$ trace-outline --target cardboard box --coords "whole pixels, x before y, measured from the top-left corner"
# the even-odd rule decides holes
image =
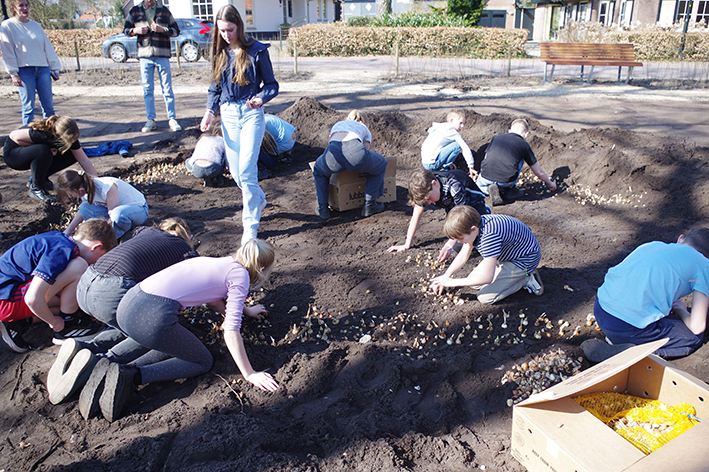
[[[343,172],[332,175],[330,179],[329,198],[329,204],[332,209],[339,211],[344,211],[362,207],[364,203],[366,180],[367,174],[348,171]],[[384,179],[384,194],[376,201],[383,202],[391,202],[396,200],[396,177],[397,157],[386,157],[387,161],[387,167]],[[315,162],[311,162],[309,167],[313,168]]]
[[[652,353],[664,344],[666,339],[629,349],[579,374],[516,405],[513,410],[512,455],[531,472],[565,471],[574,472],[612,472],[705,471],[709,469],[709,385],[686,373]],[[578,404],[572,398],[594,392],[617,392],[662,401],[672,406],[685,401],[696,408],[698,417],[704,420],[659,449],[646,455]]]

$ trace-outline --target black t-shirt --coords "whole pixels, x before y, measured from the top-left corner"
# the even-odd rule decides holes
[[[538,162],[531,148],[524,138],[518,134],[514,133],[509,133],[495,136],[487,147],[484,158],[481,164],[481,175],[486,179],[497,182],[506,183],[513,182],[517,179],[519,172],[519,164],[523,160],[530,166]]]

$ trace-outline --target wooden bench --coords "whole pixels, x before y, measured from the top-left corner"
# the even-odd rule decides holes
[[[552,81],[555,65],[581,65],[581,71],[580,83],[584,83],[584,66],[591,66],[591,71],[587,74],[586,82],[590,84],[590,78],[594,66],[618,66],[618,84],[621,80],[621,70],[623,66],[628,67],[628,74],[624,84],[628,84],[633,67],[643,67],[642,63],[635,60],[634,44],[624,44],[606,43],[602,44],[590,43],[565,43],[547,42],[540,44],[541,60],[545,62],[544,77],[544,83],[547,83],[547,66],[552,65],[549,81]]]

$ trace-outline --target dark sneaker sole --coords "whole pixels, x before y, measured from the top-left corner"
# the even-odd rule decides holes
[[[112,422],[120,418],[121,411],[126,401],[132,392],[134,388],[132,376],[123,374],[123,366],[112,362],[107,371],[104,384],[104,388],[99,401],[99,405],[104,418],[110,422]]]
[[[488,190],[492,205],[493,206],[497,206],[504,205],[504,201],[500,193],[499,187],[495,184],[488,186]]]
[[[79,398],[79,410],[83,418],[87,420],[96,415],[100,412],[100,408],[99,401],[104,389],[106,373],[111,363],[105,358],[100,358],[94,367],[88,380],[81,391]]]
[[[66,372],[61,377],[57,383],[56,387],[49,391],[49,399],[51,403],[56,405],[62,402],[72,395],[78,388],[84,384],[90,375],[97,359],[93,353],[87,349],[83,349],[76,354]]]

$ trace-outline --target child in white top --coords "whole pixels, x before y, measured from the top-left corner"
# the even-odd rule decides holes
[[[454,163],[461,151],[468,166],[471,178],[475,179],[477,175],[474,170],[474,159],[471,150],[460,134],[466,122],[465,114],[461,111],[455,109],[447,115],[445,123],[433,123],[428,130],[428,135],[424,141],[421,150],[422,164],[425,169],[434,171],[439,170],[450,170],[455,169]]]
[[[59,174],[55,188],[57,195],[66,208],[70,207],[72,199],[82,199],[79,210],[64,232],[70,236],[74,230],[84,219],[97,218],[107,218],[111,220],[117,238],[121,237],[134,226],[144,223],[148,217],[148,206],[143,194],[131,185],[124,181],[113,177],[92,177],[87,174],[68,169],[63,171]]]
[[[328,207],[329,195],[329,181],[332,174],[342,172],[346,170],[367,174],[365,189],[365,201],[361,216],[368,217],[384,210],[384,204],[376,200],[384,194],[383,185],[387,162],[383,156],[370,150],[372,135],[358,110],[354,110],[348,115],[347,120],[338,122],[332,127],[329,137],[329,143],[323,154],[317,159],[313,168],[317,199],[317,212],[321,219],[326,220],[330,218],[330,211]]]
[[[191,157],[185,161],[185,165],[188,171],[192,173],[195,177],[204,179],[204,187],[213,186],[216,178],[216,185],[220,185],[223,180],[222,175],[224,171],[226,163],[226,149],[224,139],[222,135],[220,120],[211,124],[209,130],[203,134],[198,141]]]

